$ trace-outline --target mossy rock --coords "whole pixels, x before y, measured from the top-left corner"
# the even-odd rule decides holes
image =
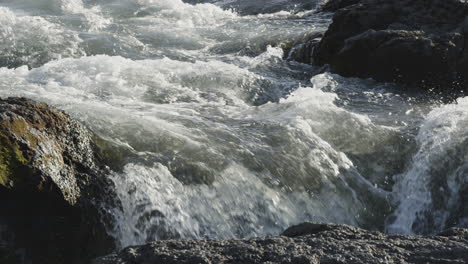
[[[99,210],[95,204],[110,197],[104,197],[111,193],[112,183],[104,176],[108,173],[95,154],[96,146],[93,142],[92,133],[65,113],[52,107],[23,98],[0,99],[0,222],[5,223],[9,231],[14,237],[14,246],[9,246],[9,254],[0,252],[0,263],[15,263],[16,255],[10,249],[21,249],[27,262],[55,264],[68,263],[86,263],[89,259],[110,252],[115,246],[113,239],[107,234],[105,225],[101,220],[106,213]]]
[[[13,188],[18,185],[20,186],[25,183],[29,179],[33,178],[34,171],[28,164],[31,159],[28,154],[23,152],[20,145],[16,142],[11,139],[5,131],[3,127],[0,127],[0,185],[6,188]]]

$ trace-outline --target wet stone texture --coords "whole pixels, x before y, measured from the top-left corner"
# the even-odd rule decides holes
[[[460,95],[467,92],[468,70],[468,59],[467,44],[468,23],[465,18],[468,14],[468,8],[466,4],[456,0],[362,0],[358,1],[332,0],[323,7],[323,11],[336,11],[332,23],[319,44],[309,47],[313,53],[313,63],[320,65],[329,65],[331,71],[347,77],[373,78],[379,81],[399,82],[423,88],[423,90],[439,93]]]
[[[245,240],[207,240],[203,241],[189,240],[178,240],[158,241],[143,246],[129,247],[116,254],[111,255],[95,260],[92,264],[110,264],[189,263],[292,263],[296,264],[305,263],[315,264],[336,263],[422,263],[432,263],[436,264],[449,263],[468,263],[468,229],[450,229],[436,236],[419,237],[392,235],[386,235],[382,233],[368,231],[350,226],[329,224],[304,223],[287,229],[281,236],[266,238],[257,238]]]
[[[82,263],[87,259],[107,253],[114,247],[112,239],[107,235],[104,225],[100,220],[102,215],[96,208],[111,187],[104,177],[105,171],[93,153],[94,146],[89,131],[64,113],[46,105],[22,98],[9,98],[0,101],[0,230],[0,263],[19,263],[18,259],[27,263]]]

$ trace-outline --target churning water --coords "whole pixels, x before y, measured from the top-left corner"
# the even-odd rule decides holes
[[[349,224],[396,233],[432,233],[447,227],[468,224],[468,210],[464,204],[468,196],[468,98],[459,98],[456,103],[442,106],[428,99],[400,93],[396,85],[377,83],[371,80],[344,78],[327,72],[313,76],[316,67],[285,60],[284,51],[294,43],[315,33],[325,31],[332,15],[313,12],[317,3],[307,0],[235,1],[122,0],[0,0],[0,96],[24,96],[51,104],[69,113],[105,140],[114,182],[121,207],[109,208],[116,217],[113,233],[122,246],[167,238],[236,238],[277,234],[290,225],[305,221],[323,221]]]

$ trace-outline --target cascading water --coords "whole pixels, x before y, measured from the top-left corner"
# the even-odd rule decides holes
[[[457,103],[441,106],[427,99],[399,93],[396,85],[380,84],[370,80],[346,78],[328,73],[311,76],[317,70],[312,66],[284,60],[284,49],[309,35],[324,31],[330,22],[330,14],[316,14],[308,1],[271,1],[265,6],[262,1],[192,1],[185,3],[179,0],[9,0],[0,2],[0,96],[23,96],[46,102],[66,111],[105,140],[112,172],[109,176],[114,182],[121,207],[110,208],[116,219],[113,233],[122,246],[159,239],[185,237],[196,238],[236,238],[276,234],[290,225],[305,221],[323,221],[349,224],[399,233],[429,233],[454,225],[466,225],[468,213],[462,202],[468,194],[468,100],[461,97]]]
[[[467,197],[468,165],[468,98],[458,99],[458,103],[441,107],[430,112],[421,126],[416,139],[419,146],[418,152],[414,155],[410,164],[404,173],[396,175],[397,183],[394,187],[394,199],[398,200],[398,205],[387,228],[390,232],[407,233],[429,233],[443,230],[446,226],[461,225],[466,225],[467,219],[465,201]]]

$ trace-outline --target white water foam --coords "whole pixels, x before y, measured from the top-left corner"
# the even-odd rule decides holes
[[[430,112],[421,127],[417,139],[419,149],[418,153],[414,156],[410,166],[404,173],[398,176],[397,183],[394,187],[394,198],[399,204],[387,228],[389,232],[394,233],[412,234],[416,233],[441,231],[445,228],[451,214],[461,204],[460,188],[467,185],[468,149],[468,98],[460,98],[457,104],[444,105]]]
[[[66,111],[125,154],[109,177],[114,181],[122,208],[113,208],[117,222],[114,233],[122,246],[158,239],[181,237],[201,238],[258,236],[278,233],[290,225],[304,221],[321,221],[345,223],[377,229],[383,229],[383,220],[392,208],[385,199],[393,190],[394,203],[398,208],[388,221],[391,232],[423,232],[425,227],[411,228],[422,216],[421,212],[435,213],[424,218],[435,220],[437,229],[454,217],[466,175],[466,153],[458,146],[466,146],[466,101],[433,110],[423,122],[422,115],[435,107],[430,103],[413,101],[392,91],[392,87],[367,80],[349,79],[326,73],[315,76],[309,81],[313,66],[284,61],[282,48],[323,29],[330,23],[328,17],[308,12],[283,12],[244,16],[209,3],[192,5],[176,0],[108,0],[104,1],[44,0],[3,2],[0,8],[0,45],[5,50],[0,75],[0,96],[24,96],[48,103]],[[433,170],[444,157],[444,153],[458,162],[451,165],[443,191],[436,192],[438,199],[448,192],[445,204],[450,210],[437,208],[438,200],[434,198]]]
[[[333,137],[343,138],[351,133],[367,133],[358,137],[368,137],[375,133],[380,137],[387,128],[376,127],[367,117],[348,112],[334,105],[337,95],[321,91],[319,86],[312,88],[302,87],[278,103],[269,103],[258,107],[253,105],[249,96],[263,78],[247,69],[218,61],[202,62],[182,62],[168,59],[135,61],[119,57],[98,56],[76,59],[67,59],[51,62],[39,68],[0,69],[0,96],[25,96],[50,103],[67,111],[104,137],[124,145],[142,159],[125,165],[125,169],[112,175],[124,210],[116,214],[119,220],[116,232],[122,244],[127,245],[168,237],[243,237],[277,233],[289,225],[307,220],[340,222],[357,225],[364,221],[365,201],[359,197],[361,191],[349,186],[350,182],[361,182],[366,186],[371,186],[355,171],[353,163],[344,153],[334,149]],[[256,68],[278,56],[277,50],[271,50],[251,61],[250,66]]]

